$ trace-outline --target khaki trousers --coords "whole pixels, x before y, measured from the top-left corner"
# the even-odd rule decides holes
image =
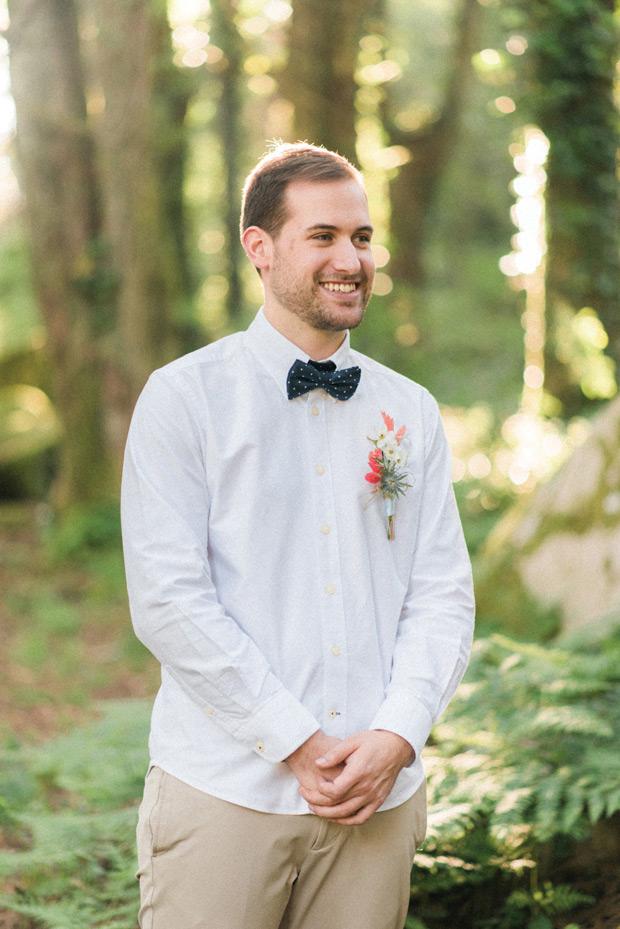
[[[137,831],[141,905],[139,917],[140,929],[403,929],[409,901],[410,873],[415,851],[424,837],[426,826],[425,784],[403,805],[374,815],[365,825],[342,826],[313,815],[284,815],[258,812],[223,801],[195,789],[156,767],[147,776]]]

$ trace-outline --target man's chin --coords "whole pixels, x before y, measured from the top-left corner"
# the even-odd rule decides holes
[[[353,312],[347,313],[343,312],[337,315],[323,316],[315,322],[316,328],[326,331],[344,331],[351,330],[360,325],[363,320],[365,313],[365,307],[363,308],[357,308],[357,312]]]

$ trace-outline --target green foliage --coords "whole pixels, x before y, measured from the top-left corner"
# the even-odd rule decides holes
[[[0,821],[10,849],[0,853],[0,874],[14,890],[0,896],[1,905],[34,921],[41,929],[135,929],[138,903],[134,838],[137,810],[147,763],[146,748],[150,701],[114,701],[101,705],[99,718],[87,726],[42,746],[5,749],[0,780]]]
[[[581,905],[594,902],[593,898],[577,891],[568,885],[554,885],[546,881],[542,888],[533,891],[517,890],[510,894],[505,904],[505,909],[507,926],[522,927],[524,914],[531,916],[527,923],[527,929],[553,929],[553,924],[550,917],[563,914]]]
[[[117,499],[81,507],[74,506],[64,513],[59,521],[50,525],[47,540],[49,551],[52,557],[60,559],[87,557],[89,552],[120,544],[121,535],[119,504]]]
[[[556,863],[571,845],[588,837],[593,824],[620,811],[620,771],[616,760],[620,731],[620,635],[601,643],[565,648],[515,642],[500,634],[476,642],[468,675],[445,717],[434,730],[434,744],[426,754],[429,795],[429,833],[414,870],[414,912],[426,920],[437,915],[437,900],[463,896],[463,888],[469,887],[469,912],[474,929],[491,926],[495,929],[541,929],[552,924],[547,919],[585,902],[572,888],[547,883],[537,886],[540,859]],[[492,913],[480,900],[495,899]]]
[[[558,929],[557,917],[589,902],[589,897],[563,881],[552,883],[553,871],[578,840],[588,840],[593,824],[620,811],[620,774],[617,763],[617,744],[620,733],[620,635],[595,645],[561,648],[514,642],[498,634],[476,644],[467,679],[442,722],[434,729],[433,742],[426,754],[429,794],[429,834],[413,868],[412,909],[406,929],[445,929],[457,919],[474,929]],[[150,702],[129,700],[100,704],[96,721],[43,745],[5,747],[0,760],[0,823],[8,850],[0,854],[0,875],[7,888],[0,904],[46,929],[134,929],[138,902],[134,840],[136,813],[147,763],[146,742]]]
[[[25,235],[21,229],[4,227],[0,239],[0,357],[14,353],[31,345],[37,336],[37,331],[40,325],[40,319],[30,284],[30,275],[28,246]]]

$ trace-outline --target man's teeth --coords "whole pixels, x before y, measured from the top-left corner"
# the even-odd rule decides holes
[[[321,285],[326,289],[333,292],[348,293],[354,292],[357,288],[357,284],[353,282],[349,283],[342,283],[322,282]]]

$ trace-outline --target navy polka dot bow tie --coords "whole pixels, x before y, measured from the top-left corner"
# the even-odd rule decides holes
[[[319,387],[324,389],[332,396],[340,400],[347,400],[355,393],[361,377],[361,370],[358,366],[337,370],[334,361],[320,362],[310,360],[306,363],[298,359],[293,364],[288,373],[287,382],[288,399],[293,399],[309,391]]]

